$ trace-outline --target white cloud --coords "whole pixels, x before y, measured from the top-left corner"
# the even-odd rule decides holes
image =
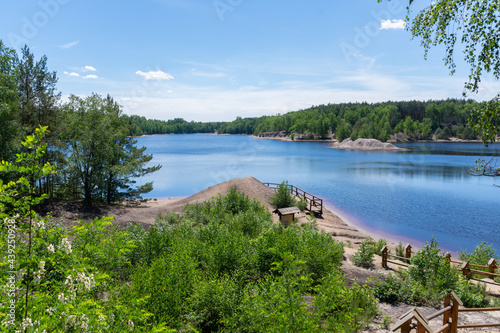
[[[59,48],[64,49],[68,49],[72,47],[77,45],[80,41],[79,40],[75,40],[77,41],[70,42],[66,44],[58,45],[56,46]]]
[[[137,71],[136,74],[142,76],[146,78],[146,80],[167,80],[174,79],[174,77],[172,75],[165,73],[160,70],[156,71],[151,71],[147,72]]]
[[[200,77],[209,78],[223,78],[227,76],[223,73],[219,72],[203,72],[195,71],[193,68],[193,72],[192,75]]]
[[[123,94],[114,94],[122,103],[125,113],[166,120],[178,117],[188,120],[203,121],[228,121],[235,120],[236,116],[253,117],[283,113],[307,108],[313,105],[350,102],[381,102],[389,100],[418,100],[441,99],[451,97],[460,98],[463,82],[462,78],[450,77],[446,76],[442,78],[413,76],[405,76],[401,77],[373,70],[365,71],[338,73],[334,80],[312,83],[308,81],[296,81],[284,82],[265,89],[250,85],[231,88],[210,87],[172,83],[175,94],[167,92],[159,96],[156,89],[150,91],[146,89],[139,94],[131,94],[127,91]]]
[[[96,79],[99,77],[96,75],[87,75],[82,78],[86,79]]]
[[[70,76],[77,77],[81,76],[77,73],[75,72],[70,72],[64,71],[64,74]]]
[[[89,71],[94,72],[97,70],[92,66],[84,66],[84,68],[82,70],[85,72]]]
[[[393,19],[392,21],[390,20],[382,20],[380,30],[399,29],[404,29],[405,27],[405,22],[401,19]]]

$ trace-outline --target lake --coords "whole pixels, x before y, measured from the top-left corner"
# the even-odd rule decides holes
[[[411,143],[397,145],[412,150],[403,152],[371,152],[333,149],[325,142],[287,142],[258,139],[237,135],[196,134],[192,135],[169,135],[142,137],[138,138],[138,146],[147,146],[146,153],[153,154],[152,164],[162,164],[162,170],[141,179],[139,183],[154,181],[154,189],[147,197],[163,198],[184,197],[194,194],[210,186],[234,178],[252,176],[263,182],[279,183],[284,180],[304,190],[323,198],[325,202],[353,222],[368,231],[391,235],[405,243],[420,246],[434,236],[438,241],[441,248],[453,251],[464,249],[471,250],[482,241],[488,242],[500,252],[500,230],[498,222],[500,215],[500,188],[493,186],[500,183],[500,178],[468,176],[464,167],[473,164],[480,155],[499,155],[500,144],[493,144],[487,148],[479,143]]]

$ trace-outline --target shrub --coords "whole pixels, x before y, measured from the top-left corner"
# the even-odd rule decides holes
[[[374,251],[374,244],[372,239],[368,238],[366,238],[360,245],[360,247],[353,257],[353,263],[357,266],[363,267],[367,268],[372,266],[373,265],[374,257],[373,259]]]
[[[387,245],[387,240],[383,239],[379,239],[378,241],[374,243],[373,250],[373,254],[380,255],[383,247]]]
[[[444,254],[441,254],[437,246],[437,241],[432,239],[426,245],[411,258],[411,263],[407,271],[401,272],[399,278],[391,276],[387,277],[383,282],[375,284],[375,295],[382,301],[394,303],[395,302],[404,302],[408,304],[425,304],[436,305],[441,303],[443,297],[453,291],[460,297],[466,307],[482,307],[487,306],[489,302],[485,292],[484,287],[478,286],[463,278],[457,270],[450,268],[449,264]]]
[[[136,297],[146,297],[145,304],[141,307],[152,314],[152,321],[160,323],[163,322],[173,328],[181,328],[184,314],[188,312],[188,304],[186,300],[193,292],[195,284],[199,279],[199,271],[196,270],[197,264],[192,256],[189,255],[190,249],[190,245],[187,241],[182,244],[176,244],[174,253],[164,256],[152,262],[150,266],[144,266],[138,269],[134,275],[131,282],[132,294]]]
[[[297,206],[301,211],[305,211],[307,208],[307,202],[303,199],[302,199],[298,201],[296,205],[297,205]]]
[[[328,233],[311,228],[302,228],[297,226],[293,226],[286,228],[279,226],[275,226],[267,230],[256,240],[256,263],[258,271],[262,274],[270,271],[273,263],[279,261],[281,257],[280,253],[290,253],[305,262],[304,266],[307,270],[308,274],[312,274],[312,278],[316,280],[320,279],[333,269],[339,265],[343,258],[343,247],[342,243],[334,241]]]
[[[274,207],[278,209],[281,208],[291,207],[296,205],[296,201],[293,195],[292,194],[290,186],[289,186],[287,181],[283,181],[278,187],[275,194],[271,199],[271,203]]]
[[[465,250],[459,251],[459,260],[465,261],[479,265],[487,265],[489,260],[493,258],[500,261],[500,257],[496,256],[496,250],[492,246],[492,245],[482,241],[479,245],[478,244],[470,254]]]
[[[187,300],[189,307],[189,313],[186,320],[193,323],[202,332],[219,332],[224,330],[224,321],[229,319],[237,309],[241,301],[241,290],[236,280],[230,277],[226,276],[219,277],[215,276],[207,276],[195,284],[193,292]]]
[[[465,262],[470,262],[468,263],[479,265],[483,265],[487,266],[489,262],[492,258],[499,262],[500,262],[500,257],[497,256],[496,251],[491,244],[487,244],[486,242],[482,242],[474,248],[474,249],[470,254],[465,250],[459,252],[459,259]],[[485,271],[488,271],[488,269],[480,268],[475,267],[474,269]],[[480,278],[485,278],[481,275],[475,275],[475,277]]]
[[[403,245],[400,241],[398,245],[397,244],[395,251],[396,249],[396,256],[403,257],[405,257],[406,256],[405,249],[403,246]]]
[[[389,303],[393,304],[401,301],[401,297],[402,281],[398,280],[394,275],[389,275],[381,282],[375,282],[374,287],[374,294],[377,299],[381,302]]]
[[[321,328],[320,332],[355,332],[362,328],[374,318],[378,311],[376,301],[370,288],[365,285],[362,286],[355,282],[349,289],[343,277],[338,271],[334,270],[323,279],[320,284],[315,290],[316,295],[314,301],[315,311],[320,314],[321,324]]]
[[[486,288],[486,284],[474,284],[469,281],[464,277],[460,276],[456,289],[456,293],[463,303],[465,307],[472,308],[482,308],[490,306],[490,302],[487,296]]]
[[[424,245],[421,250],[416,253],[410,260],[410,265],[408,268],[408,275],[413,281],[420,284],[429,290],[432,290],[441,293],[438,297],[439,298],[443,297],[451,291],[452,291],[458,281],[458,272],[451,269],[445,255],[440,252],[437,241],[433,238],[429,242]]]

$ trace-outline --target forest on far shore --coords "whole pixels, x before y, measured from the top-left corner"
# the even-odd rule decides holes
[[[179,118],[167,121],[147,119],[143,117],[134,115],[130,116],[124,115],[133,125],[133,135],[209,133],[263,135],[270,132],[286,132],[294,139],[328,139],[333,135],[340,141],[349,138],[354,140],[358,138],[373,138],[383,141],[390,140],[392,135],[399,139],[411,140],[448,139],[452,137],[468,140],[476,139],[481,135],[468,126],[469,117],[473,109],[477,104],[474,100],[456,99],[443,100],[386,102],[380,103],[345,103],[314,106],[307,109],[271,116],[266,116],[251,118],[245,118],[237,117],[233,122],[189,122]]]

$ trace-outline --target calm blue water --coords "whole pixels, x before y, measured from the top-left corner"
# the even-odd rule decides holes
[[[454,251],[462,249],[472,250],[476,244],[485,241],[491,244],[500,252],[500,188],[493,186],[495,182],[500,185],[500,178],[473,177],[466,174],[464,166],[473,164],[480,154],[499,155],[500,143],[486,148],[480,143],[423,143],[398,145],[412,150],[408,152],[367,152],[331,149],[328,143],[286,142],[253,139],[247,136],[197,134],[193,135],[169,135],[138,138],[138,146],[147,146],[147,153],[154,155],[152,163],[164,165],[161,170],[144,178],[139,182],[154,181],[155,189],[147,196],[160,198],[189,196],[215,184],[234,178],[252,176],[263,182],[280,182],[284,180],[320,197],[366,229],[394,235],[403,241],[418,245],[434,236],[442,248]]]

